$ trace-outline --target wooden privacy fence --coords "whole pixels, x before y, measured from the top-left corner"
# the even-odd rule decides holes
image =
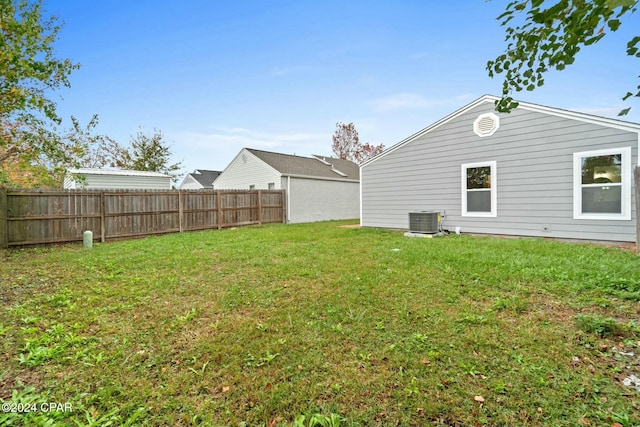
[[[159,234],[268,223],[286,222],[285,203],[285,194],[283,190],[234,190],[226,191],[202,190],[134,191],[107,190],[103,191],[81,190],[32,190],[0,188],[0,248],[14,246],[81,241],[85,230],[92,230],[95,240],[101,241]]]

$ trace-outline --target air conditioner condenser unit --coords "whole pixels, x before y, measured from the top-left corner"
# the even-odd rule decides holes
[[[435,234],[441,231],[442,213],[439,211],[417,211],[409,213],[409,232],[412,233]]]

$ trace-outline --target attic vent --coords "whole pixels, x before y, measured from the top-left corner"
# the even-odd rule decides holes
[[[482,114],[474,121],[473,126],[474,133],[481,137],[491,136],[498,130],[499,126],[499,117],[492,113],[486,113]]]

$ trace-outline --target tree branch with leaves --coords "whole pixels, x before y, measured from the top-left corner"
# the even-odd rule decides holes
[[[636,11],[638,0],[566,0],[554,1],[532,0],[516,0],[508,4],[504,13],[497,18],[506,29],[507,50],[495,59],[488,61],[487,68],[490,78],[500,74],[504,74],[502,97],[496,104],[496,109],[501,112],[508,112],[517,107],[518,103],[511,98],[513,91],[532,91],[544,84],[544,74],[553,69],[560,71],[573,64],[579,51],[584,47],[597,43],[609,33],[617,31],[622,26],[622,21]],[[626,54],[640,59],[640,36],[635,36],[626,44]],[[622,99],[627,100],[632,97],[640,97],[640,84],[636,88],[626,93]],[[626,115],[631,108],[626,108],[618,115]]]
[[[176,179],[182,167],[182,162],[171,163],[172,154],[170,145],[164,141],[164,134],[155,128],[152,135],[148,135],[140,130],[131,140],[131,147],[128,153],[129,158],[127,162],[124,166],[129,169],[144,171],[149,171],[160,172],[171,176]]]
[[[50,91],[69,86],[68,75],[80,66],[67,59],[60,59],[55,56],[54,45],[61,27],[55,17],[44,18],[42,0],[0,0],[0,184],[11,184],[11,177],[20,175],[14,169],[38,164],[38,176],[43,176],[40,168],[48,163],[57,164],[65,164],[71,160],[68,156],[69,148],[61,144],[60,138],[56,137],[50,129],[50,123],[59,124],[60,120],[56,113],[56,103],[49,98]]]

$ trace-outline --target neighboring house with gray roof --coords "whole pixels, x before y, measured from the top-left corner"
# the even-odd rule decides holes
[[[178,188],[182,190],[213,189],[213,181],[222,173],[219,171],[207,170],[199,169],[195,169],[193,173],[186,174]]]
[[[359,217],[359,166],[351,161],[315,155],[311,157],[305,157],[244,148],[237,155],[213,183],[214,189],[261,189],[286,190],[287,223],[297,223],[341,219],[350,219]]]

